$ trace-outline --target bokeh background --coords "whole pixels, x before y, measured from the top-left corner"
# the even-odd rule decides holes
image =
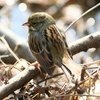
[[[28,28],[21,25],[26,22],[27,22],[28,17],[32,14],[36,12],[45,12],[49,14],[54,17],[58,26],[59,27],[64,30],[66,30],[67,26],[84,12],[95,5],[100,2],[99,0],[0,0],[0,21],[3,25],[11,30],[16,34],[26,41],[27,41],[28,34]],[[96,33],[94,32],[100,31],[100,7],[97,8],[89,13],[83,17],[76,23],[66,32],[68,44],[72,42],[89,34]],[[93,61],[98,60],[100,59],[100,48],[96,49],[92,48],[94,49],[90,49],[86,52],[82,52],[74,56],[74,60],[78,63],[92,62]]]

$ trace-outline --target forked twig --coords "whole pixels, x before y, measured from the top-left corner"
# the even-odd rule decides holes
[[[1,37],[0,38],[2,41],[2,43],[3,41],[9,51],[15,58],[23,67],[25,67],[20,61],[20,60],[16,55],[11,49],[8,44],[4,37],[4,36]]]

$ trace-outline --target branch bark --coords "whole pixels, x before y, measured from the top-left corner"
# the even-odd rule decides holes
[[[10,94],[14,92],[16,90],[22,87],[23,86],[33,78],[34,78],[41,73],[39,71],[36,67],[32,66],[31,66],[29,67],[14,77],[9,80],[8,83],[9,84],[4,85],[1,87],[0,88],[0,100],[1,100],[5,97],[6,97]]]
[[[92,34],[91,34],[80,39],[78,39],[78,40],[74,42],[69,44],[69,47],[72,53],[72,55],[74,55],[82,51],[85,51],[85,53],[88,49],[93,48],[99,48],[100,46],[100,31],[97,32]]]

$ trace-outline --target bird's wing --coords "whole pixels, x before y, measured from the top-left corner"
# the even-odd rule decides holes
[[[54,64],[52,58],[52,54],[51,56],[50,50],[48,46],[46,46],[44,50],[39,54],[40,53],[35,53],[34,55],[37,60],[46,72],[51,76],[52,76],[52,72],[51,68],[52,68]]]

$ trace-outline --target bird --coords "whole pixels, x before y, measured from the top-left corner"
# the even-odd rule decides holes
[[[70,81],[71,80],[73,76],[78,77],[76,78],[80,77],[82,68],[81,66],[73,61],[70,54],[71,54],[68,46],[66,40],[66,36],[65,32],[56,25],[56,22],[52,16],[44,12],[36,12],[29,16],[28,21],[22,25],[24,26],[28,26],[28,42],[30,50],[38,62],[42,67],[48,74],[48,75],[52,76],[53,74],[52,70],[51,69],[55,66],[56,66],[60,67],[63,71],[68,81]]]

